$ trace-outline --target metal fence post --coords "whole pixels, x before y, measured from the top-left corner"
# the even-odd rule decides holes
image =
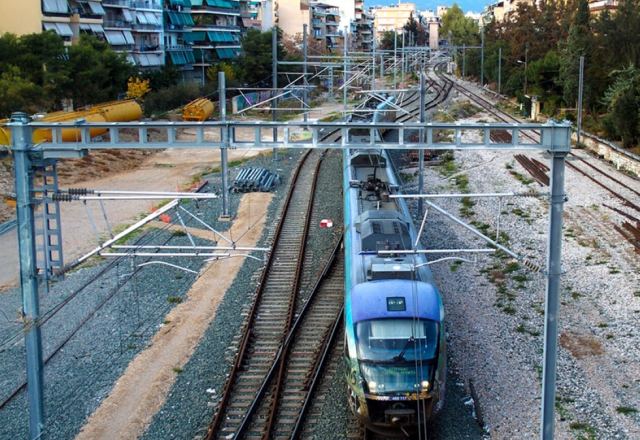
[[[558,320],[560,277],[562,272],[561,259],[562,231],[562,220],[563,207],[566,197],[564,187],[565,158],[568,152],[559,152],[553,151],[551,162],[551,190],[548,249],[547,256],[547,281],[545,301],[545,317],[543,367],[542,414],[540,439],[545,440],[552,440],[554,436],[554,418],[556,383]]]
[[[501,89],[502,65],[502,49],[500,46],[499,50],[498,59],[498,82],[497,89],[499,95],[501,93]]]
[[[401,61],[401,83],[404,83],[405,77],[405,32],[403,32],[402,35],[402,40]]]
[[[226,220],[230,219],[229,210],[228,166],[228,148],[230,144],[230,133],[228,127],[223,127],[223,141],[225,145],[224,147],[220,149],[221,155],[222,187],[222,214],[221,219]],[[218,73],[219,95],[220,121],[226,121],[226,94],[225,73],[222,71]]]
[[[483,27],[481,34],[481,57],[480,78],[480,84],[482,88],[484,85],[484,29]]]
[[[29,156],[32,139],[29,117],[24,113],[13,113],[11,117],[12,129],[12,150],[14,159],[17,220],[18,248],[20,263],[20,279],[22,298],[22,310],[25,329],[26,364],[29,413],[29,430],[31,439],[40,438],[44,424],[43,384],[43,369],[41,331],[38,323],[39,317],[39,306],[34,218],[34,209],[32,197],[33,179],[31,161]]]

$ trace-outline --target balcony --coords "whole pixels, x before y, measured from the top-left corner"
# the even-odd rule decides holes
[[[124,20],[106,20],[106,18],[103,22],[103,26],[106,28],[125,29],[131,29],[132,26],[131,23]]]
[[[130,4],[130,0],[103,0],[102,3],[103,6],[111,7],[128,8],[129,8]]]
[[[163,8],[162,1],[158,0],[134,0],[130,2],[132,7],[137,9],[141,9],[162,10]]]

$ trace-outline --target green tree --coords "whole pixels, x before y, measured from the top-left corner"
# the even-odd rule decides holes
[[[26,79],[18,67],[14,66],[9,66],[0,76],[0,117],[8,117],[13,111],[24,111],[30,113],[34,113],[40,111],[41,109],[39,104],[42,98],[42,88],[30,81]]]
[[[472,45],[477,44],[480,40],[478,24],[472,19],[464,16],[462,9],[455,3],[442,17],[442,25],[439,34],[448,39],[451,33],[451,40],[449,43],[457,46],[466,45]]]
[[[134,74],[133,66],[128,63],[124,55],[114,52],[107,43],[92,36],[82,36],[79,43],[70,47],[68,52],[70,71],[69,76],[72,86],[67,92],[68,96],[72,97],[76,106],[82,106],[99,102],[115,99],[126,90],[128,78]]]
[[[591,51],[592,41],[590,23],[589,6],[587,0],[580,0],[569,31],[569,35],[567,41],[562,50],[559,76],[563,87],[563,95],[565,103],[570,106],[575,105],[578,93],[579,71],[579,60],[581,56],[587,56]],[[583,88],[588,95],[588,87]]]
[[[395,41],[395,32],[393,31],[383,31],[382,35],[380,40],[379,49],[384,50],[392,50],[394,49]]]
[[[249,29],[242,40],[242,54],[237,60],[238,73],[240,77],[245,84],[254,84],[271,85],[272,63],[272,35],[271,31],[263,32],[253,29]],[[278,59],[284,59],[284,52],[281,43],[278,43]],[[283,39],[279,38],[279,42]]]
[[[608,111],[606,127],[609,131],[609,135],[622,138],[623,147],[630,147],[637,143],[640,137],[640,69],[632,65],[630,65],[623,70],[612,72],[615,80],[605,94],[604,101],[607,106]]]

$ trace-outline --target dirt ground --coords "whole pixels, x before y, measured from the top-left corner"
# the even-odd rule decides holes
[[[176,307],[167,315],[164,325],[154,337],[149,347],[138,355],[129,365],[108,396],[90,418],[76,439],[128,439],[139,438],[154,415],[162,406],[180,368],[188,361],[209,324],[213,320],[218,306],[226,291],[233,281],[245,258],[231,258],[207,264],[187,295],[187,300]],[[255,246],[262,233],[266,217],[266,211],[273,194],[267,193],[251,193],[243,196],[236,219],[231,228],[231,237],[243,237],[236,243],[240,246]],[[201,232],[199,236],[214,240],[213,233]]]

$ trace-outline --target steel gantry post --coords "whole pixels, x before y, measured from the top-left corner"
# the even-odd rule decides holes
[[[401,61],[401,83],[404,83],[405,77],[405,32],[403,32],[402,35],[402,40]]]
[[[502,48],[500,47],[498,51],[498,80],[497,89],[499,95],[501,92],[501,87],[502,67]]]
[[[371,83],[371,91],[375,90],[376,72],[376,42],[375,38],[373,38],[372,47],[372,65],[371,76],[372,74]]]
[[[420,70],[420,122],[424,123],[426,119],[425,116],[426,95],[425,76],[424,72]],[[424,191],[424,150],[418,150],[419,175],[418,176],[418,193],[423,195]],[[418,201],[418,212],[421,217],[423,214],[423,200],[421,197]],[[424,142],[424,131],[420,131],[421,143]]]
[[[308,113],[307,109],[308,97],[307,85],[308,87],[307,74],[308,47],[307,26],[306,22],[303,26],[303,55],[304,59],[303,70],[303,83],[304,87],[303,92],[303,105],[304,109],[303,118],[304,122],[308,122]]]
[[[554,436],[554,417],[556,386],[557,345],[558,331],[558,318],[560,279],[562,271],[561,260],[562,228],[563,205],[566,199],[564,187],[564,176],[566,151],[561,152],[553,151],[551,162],[551,191],[548,246],[547,259],[547,281],[545,303],[544,349],[543,358],[543,374],[541,436],[541,440],[552,440]]]
[[[395,89],[397,88],[397,84],[396,80],[397,76],[397,30],[394,29],[394,42],[393,63],[393,88]]]
[[[344,37],[343,60],[343,107],[345,114],[346,118],[347,104],[347,93],[348,85],[347,87],[348,73],[348,62],[347,58],[348,50],[348,35],[347,31],[348,29],[345,25],[344,30]]]
[[[20,262],[20,276],[22,300],[22,318],[24,323],[26,356],[27,384],[29,412],[29,435],[32,440],[40,438],[44,424],[43,383],[43,367],[41,333],[39,325],[39,306],[34,217],[34,203],[32,198],[33,182],[33,172],[30,155],[30,149],[32,138],[32,128],[28,125],[30,121],[25,113],[14,113],[11,118],[12,128],[12,148],[15,170],[15,185],[16,199],[18,247]]]
[[[277,51],[278,39],[278,30],[276,26],[272,26],[272,85],[274,96],[277,96],[278,82],[278,65],[277,67],[278,61]],[[272,103],[273,108],[271,112],[272,116],[272,121],[277,121],[276,113],[277,103],[277,99],[274,99]],[[273,160],[276,161],[278,160],[278,155],[277,148],[273,148]],[[273,141],[276,142],[277,140],[277,128],[273,127]]]
[[[229,207],[228,168],[228,147],[230,142],[228,129],[224,129],[222,133],[224,145],[220,150],[221,154],[222,178],[222,213],[221,220],[227,220],[230,218],[229,211]],[[223,71],[218,72],[219,94],[220,120],[224,122],[226,119],[226,94],[225,73]]]
[[[485,42],[484,33],[484,29],[483,27],[481,34],[481,57],[480,78],[480,84],[482,88],[484,85],[484,40]]]
[[[462,54],[462,75],[463,79],[465,78],[466,74],[466,47],[463,43]]]

